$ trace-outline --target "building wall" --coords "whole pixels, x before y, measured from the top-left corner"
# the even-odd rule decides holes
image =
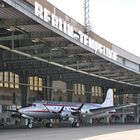
[[[1,86],[0,91],[0,104],[5,105],[11,105],[15,104],[19,105],[20,103],[20,93],[19,89],[5,88],[4,87],[2,88]]]

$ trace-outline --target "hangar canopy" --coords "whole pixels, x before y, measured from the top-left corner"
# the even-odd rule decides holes
[[[0,3],[0,68],[1,71],[11,71],[16,73],[20,75],[24,73],[28,76],[39,75],[37,76],[45,77],[48,75],[52,76],[54,79],[58,79],[67,81],[69,80],[86,82],[90,84],[94,84],[98,83],[103,84],[109,86],[122,86],[122,84],[129,87],[130,85],[136,87],[140,87],[140,71],[135,71],[117,62],[116,59],[117,59],[111,47],[111,43],[103,39],[94,33],[90,33],[89,36],[93,36],[94,40],[106,48],[104,54],[107,50],[111,51],[112,56],[103,54],[99,51],[97,51],[88,45],[84,42],[78,40],[77,32],[74,31],[74,37],[62,31],[58,28],[41,18],[41,15],[37,15],[35,12],[34,0],[17,0],[1,0]],[[55,12],[52,16],[59,14],[66,19],[67,17],[71,23],[75,24],[82,30],[84,30],[84,27],[66,15],[56,8],[55,7]],[[52,10],[53,6],[45,1],[49,5],[45,5],[48,9],[47,13]],[[71,24],[67,24],[68,27]],[[87,35],[84,34],[83,37]],[[40,3],[38,2],[41,5],[42,1]]]

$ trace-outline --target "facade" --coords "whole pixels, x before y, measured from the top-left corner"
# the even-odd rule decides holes
[[[102,103],[105,97],[105,94],[108,88],[112,88],[114,91],[114,101],[115,105],[128,103],[131,102],[139,103],[140,77],[140,58],[120,48],[96,34],[97,33],[91,32],[88,35],[84,33],[85,27],[55,7],[45,0],[40,1],[38,0],[26,0],[22,1],[10,0],[2,0],[0,8],[0,115],[0,120],[9,123],[14,123],[17,121],[10,117],[11,113],[4,113],[4,109],[11,109],[26,105],[35,101],[42,100],[64,101],[77,102],[93,102]],[[133,111],[135,114],[127,115],[119,115],[112,118],[112,122],[139,122],[140,112],[139,106],[120,111],[124,112]]]

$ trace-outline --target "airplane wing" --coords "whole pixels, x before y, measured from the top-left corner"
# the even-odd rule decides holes
[[[132,106],[136,106],[136,104],[135,103],[132,103],[123,105],[112,106],[106,107],[94,109],[90,109],[90,113],[91,112],[94,114],[98,114],[106,112],[110,112],[115,110],[128,107]]]
[[[115,115],[125,115],[134,114],[134,112],[128,111],[124,112],[111,112],[108,114]]]

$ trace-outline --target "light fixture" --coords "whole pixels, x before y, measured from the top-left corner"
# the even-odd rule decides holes
[[[15,30],[15,27],[11,26],[10,27],[10,28],[5,29],[12,32],[16,31]]]
[[[32,42],[37,43],[40,41],[38,38],[34,38],[36,39],[32,39]]]

